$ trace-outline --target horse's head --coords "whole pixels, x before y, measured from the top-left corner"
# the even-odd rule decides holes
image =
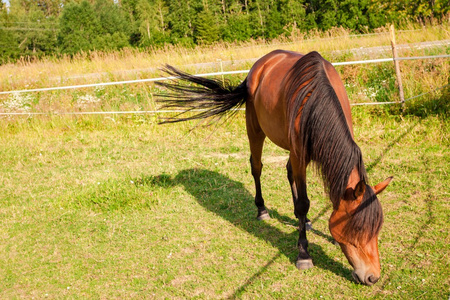
[[[347,188],[344,196],[336,210],[335,208],[329,220],[329,228],[333,238],[337,241],[348,260],[354,269],[352,275],[357,282],[368,285],[372,285],[378,281],[381,273],[378,249],[378,236],[383,220],[383,215],[380,203],[376,196],[385,189],[392,179],[392,176],[374,187],[368,186],[364,181],[360,181],[355,188]]]

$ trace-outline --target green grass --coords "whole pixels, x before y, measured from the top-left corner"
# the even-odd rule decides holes
[[[307,233],[315,268],[301,272],[295,268],[297,233],[292,201],[285,171],[287,153],[267,141],[264,151],[263,192],[272,220],[258,222],[253,202],[254,188],[249,166],[249,153],[244,116],[241,112],[220,126],[198,127],[193,123],[158,126],[157,121],[164,116],[146,115],[0,117],[0,298],[104,298],[295,299],[326,298],[448,299],[450,293],[449,246],[450,97],[448,87],[408,102],[404,111],[398,106],[352,107],[355,138],[361,149],[372,185],[394,174],[394,180],[380,198],[386,216],[379,243],[383,278],[373,287],[360,286],[352,280],[351,268],[340,249],[331,243],[327,225],[332,206],[324,193],[321,178],[312,172],[308,174],[308,193],[311,200],[310,218],[315,229]],[[57,75],[63,78],[86,72],[79,64],[94,72],[109,72],[134,66],[149,68],[163,60],[179,65],[206,61],[253,58],[276,48],[295,47],[303,52],[318,50],[332,61],[366,59],[350,53],[337,54],[331,51],[363,46],[389,45],[387,36],[373,38],[344,38],[279,45],[251,44],[246,47],[211,47],[190,54],[184,50],[144,55],[132,53],[122,58],[114,55],[97,58],[3,66],[0,85],[6,90],[57,85],[51,78]],[[51,112],[133,110],[155,110],[154,94],[161,91],[152,85],[137,84],[102,88],[0,96],[0,112]],[[398,98],[392,63],[337,67],[352,102],[393,101]],[[401,68],[406,99],[448,84],[450,70],[447,58],[422,61],[401,61]],[[398,43],[448,39],[448,24],[399,35]],[[431,50],[402,50],[401,56],[448,53],[449,46]],[[61,79],[60,85],[90,82],[92,77],[85,79]],[[110,80],[134,79],[133,75],[110,74]],[[235,83],[242,81],[245,75],[227,77]],[[250,67],[249,62],[237,63],[232,68]]]
[[[379,243],[383,278],[373,287],[360,286],[351,279],[351,268],[340,249],[332,244],[327,224],[331,208],[318,175],[309,174],[308,192],[312,202],[310,213],[314,228],[308,235],[315,268],[305,271],[295,269],[297,232],[289,186],[285,174],[286,152],[267,141],[264,152],[263,191],[272,219],[264,222],[257,221],[253,199],[254,189],[248,161],[249,153],[243,112],[218,127],[199,127],[192,132],[195,123],[157,126],[155,116],[73,117],[14,118],[0,119],[0,298],[206,298],[275,299],[326,298],[447,299],[450,291],[449,252],[449,204],[450,126],[448,92],[438,97],[429,97],[409,104],[403,115],[394,108],[353,107],[355,137],[362,150],[372,185],[394,174],[394,181],[380,197],[386,217]]]

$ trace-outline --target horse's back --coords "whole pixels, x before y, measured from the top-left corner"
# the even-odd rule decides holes
[[[253,116],[248,109],[248,117],[251,122],[258,122],[261,128],[269,139],[279,146],[285,149],[290,150],[288,135],[288,122],[286,119],[286,106],[288,102],[285,98],[286,86],[286,76],[300,58],[301,59],[304,55],[295,52],[282,50],[275,50],[264,56],[255,63],[248,74],[247,81],[247,91],[249,96],[247,100],[247,107],[252,106],[255,116]],[[339,75],[331,63],[320,57],[323,61],[323,67],[327,75],[329,81],[338,98],[344,113],[349,129],[353,136],[351,114],[349,100],[342,82]]]

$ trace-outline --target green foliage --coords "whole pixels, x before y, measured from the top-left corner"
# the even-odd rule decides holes
[[[100,25],[98,19],[95,14],[93,7],[88,1],[84,0],[80,4],[72,3],[66,6],[60,19],[60,27],[58,35],[58,42],[61,47],[62,52],[72,54],[83,51],[93,50],[93,41],[96,37],[96,33],[100,31]]]
[[[398,24],[410,20],[423,22],[429,19],[443,20],[449,13],[448,0],[396,0],[392,1],[370,0],[323,0],[300,1],[288,0],[194,0],[179,1],[159,0],[124,0],[119,3],[112,0],[73,1],[59,0],[11,0],[8,11],[3,1],[0,10],[0,63],[26,56],[36,57],[61,53],[74,54],[81,51],[102,50],[115,50],[130,46],[137,47],[159,47],[168,44],[180,44],[186,46],[203,43],[208,44],[219,41],[244,41],[252,39],[273,39],[281,36],[294,37],[299,33],[311,30],[327,30],[338,26],[358,32],[366,32],[390,23]]]
[[[3,64],[8,62],[11,60],[15,60],[19,58],[21,54],[20,50],[17,46],[17,36],[15,32],[11,31],[6,28],[2,29],[4,28],[0,29],[0,38],[1,36],[0,45],[0,64]],[[4,25],[0,23],[0,26]]]
[[[137,11],[138,0],[122,0],[121,3],[121,7],[120,7],[124,14],[127,21],[129,33],[129,39],[130,45],[135,46],[139,45],[141,39],[141,35],[139,29],[140,25],[139,20],[138,9]]]
[[[40,7],[31,5],[30,2],[23,3],[15,0],[11,1],[9,11],[4,4],[0,8],[0,62],[5,62],[11,59],[14,60],[22,56],[26,56],[39,57],[47,53],[53,53],[56,49],[55,45],[56,39],[56,31],[54,28],[55,20],[55,16],[46,16],[44,11]]]
[[[213,42],[218,41],[220,37],[219,34],[219,28],[214,18],[214,15],[208,10],[200,12],[197,16],[195,24],[195,28],[194,32],[197,43],[202,43],[209,44]]]
[[[355,0],[346,0],[344,1],[340,1],[340,8],[341,8],[338,12],[338,20],[341,27],[357,30],[362,30],[368,26],[368,19],[366,15],[368,3],[368,0],[363,1]]]
[[[280,0],[280,6],[281,14],[283,18],[283,23],[287,25],[285,25],[287,32],[293,33],[297,30],[306,28],[304,24],[306,16],[306,11],[303,4],[299,1],[293,0]]]
[[[197,13],[201,7],[201,3],[190,0],[178,2],[179,1],[169,1],[168,25],[171,32],[171,38],[172,42],[176,44],[188,45],[194,43],[194,27],[195,17]]]
[[[72,3],[66,6],[60,19],[60,29],[58,35],[58,42],[63,53],[74,54],[81,51],[98,50],[110,50],[119,49],[129,45],[128,40],[127,23],[122,11],[115,5],[105,0],[99,0],[93,5],[89,2],[84,0],[80,3]]]
[[[167,19],[168,9],[162,0],[151,1],[149,0],[139,0],[136,8],[140,24],[139,29],[140,34],[141,38],[140,41],[140,45],[143,46],[160,45],[168,42],[169,36],[167,32]]]
[[[55,17],[45,17],[44,13],[41,10],[33,9],[28,13],[28,19],[23,19],[22,23],[28,23],[27,25],[34,28],[34,30],[24,30],[20,38],[24,38],[20,45],[20,47],[26,55],[35,54],[34,56],[38,56],[42,54],[50,52],[55,51],[56,31],[53,27],[55,21]]]
[[[250,16],[241,12],[241,13],[234,14],[230,15],[227,21],[227,26],[224,26],[222,35],[224,41],[230,41],[228,42],[237,41],[242,41],[249,40],[252,36],[252,29],[248,26],[249,22]]]
[[[267,16],[266,27],[266,33],[263,38],[271,39],[275,38],[279,36],[283,33],[283,28],[282,17],[281,13],[278,9],[274,8],[270,9],[269,8],[269,12]]]

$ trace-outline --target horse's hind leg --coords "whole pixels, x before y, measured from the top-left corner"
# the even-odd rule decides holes
[[[271,218],[264,204],[264,200],[262,196],[260,179],[262,171],[263,166],[261,160],[263,146],[266,135],[262,130],[258,122],[252,106],[247,103],[246,115],[246,119],[247,131],[250,147],[251,155],[250,157],[251,171],[254,179],[256,192],[255,197],[255,205],[257,206],[258,212],[257,219],[262,220]]]
[[[306,228],[307,220],[306,216],[309,210],[310,202],[307,196],[306,187],[306,166],[304,163],[300,163],[300,160],[291,152],[290,158],[287,165],[288,177],[291,187],[294,205],[294,212],[299,221],[299,238],[298,243],[299,253],[297,258],[296,267],[299,269],[307,269],[313,267],[312,259],[308,252],[308,243],[306,235]]]
[[[252,154],[250,157],[250,162],[251,166],[252,174],[254,178],[256,192],[255,197],[255,205],[257,206],[258,212],[257,219],[260,220],[270,219],[270,216],[264,204],[264,200],[262,196],[260,178],[262,170],[262,164],[260,158],[259,160]]]

